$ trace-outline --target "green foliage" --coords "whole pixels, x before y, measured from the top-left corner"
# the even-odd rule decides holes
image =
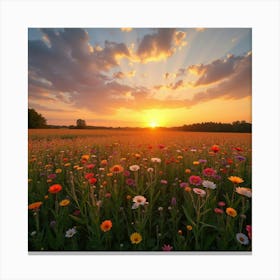
[[[28,109],[28,128],[45,128],[47,126],[47,122],[45,118],[40,114],[35,111],[35,110],[31,108],[32,109]]]

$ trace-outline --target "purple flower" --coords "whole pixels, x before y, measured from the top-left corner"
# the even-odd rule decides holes
[[[202,163],[207,163],[207,160],[205,159],[199,159],[199,162]]]
[[[136,183],[135,182],[132,178],[127,178],[126,180],[126,184],[130,186],[132,186]]]
[[[123,174],[125,177],[129,177],[130,175],[130,171],[126,170],[123,172]]]
[[[171,201],[171,205],[174,206],[177,204],[176,197],[172,197]]]
[[[55,179],[56,178],[56,174],[49,174],[48,177],[48,179]]]
[[[180,185],[181,188],[185,188],[186,187],[190,185],[186,182],[181,182]]]
[[[237,155],[235,158],[239,161],[244,161],[247,159],[245,157],[241,155]]]
[[[50,223],[50,227],[53,228],[56,226],[56,221],[54,220],[53,219]]]
[[[162,248],[163,251],[170,251],[174,248],[172,246],[168,244],[169,245],[164,244]]]

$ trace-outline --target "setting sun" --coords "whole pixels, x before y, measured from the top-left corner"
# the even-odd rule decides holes
[[[152,128],[156,128],[158,125],[155,121],[151,121],[153,122],[150,122],[149,126]]]

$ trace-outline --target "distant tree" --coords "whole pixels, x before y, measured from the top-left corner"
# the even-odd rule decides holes
[[[76,121],[76,124],[77,128],[81,128],[79,129],[83,128],[86,128],[86,121],[81,119],[79,119]]]
[[[45,128],[47,126],[47,122],[45,118],[40,114],[36,112],[33,108],[29,109],[28,110],[28,128]]]

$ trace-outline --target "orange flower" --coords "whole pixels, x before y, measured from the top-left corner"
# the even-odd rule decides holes
[[[106,220],[102,222],[100,226],[101,230],[104,232],[110,231],[111,227],[112,229],[112,224],[111,220]]]
[[[110,168],[110,171],[114,173],[120,173],[124,171],[124,168],[120,165],[114,165],[114,166]]]
[[[186,186],[185,189],[186,192],[191,192],[192,189],[190,188],[192,187]]]
[[[31,210],[38,210],[43,203],[39,201],[40,202],[35,202],[31,204],[28,205],[28,209]]]
[[[54,194],[60,192],[62,190],[62,186],[59,184],[55,184],[51,186],[50,186],[48,190],[50,193]]]
[[[85,161],[87,161],[89,159],[90,155],[86,154],[84,155],[82,155],[81,159]]]
[[[189,169],[185,169],[185,173],[187,174],[191,173],[191,170]]]
[[[190,231],[194,228],[190,225],[187,225],[186,228],[189,232]]]
[[[238,184],[243,182],[245,181],[241,178],[237,176],[230,176],[228,179],[233,183]]]
[[[69,199],[65,199],[63,200],[58,204],[63,207],[69,205],[70,204],[70,200]]]
[[[213,145],[211,148],[211,150],[215,153],[217,153],[219,150],[219,146],[217,145]]]
[[[236,217],[237,215],[237,214],[236,210],[230,207],[229,206],[226,210],[227,215],[231,216],[232,217]]]
[[[105,166],[109,163],[108,162],[106,159],[102,159],[104,160],[101,160],[100,164],[104,166]]]
[[[142,241],[142,237],[141,234],[140,234],[136,232],[134,232],[134,233],[130,235],[130,239],[132,244],[137,244],[141,242]]]

